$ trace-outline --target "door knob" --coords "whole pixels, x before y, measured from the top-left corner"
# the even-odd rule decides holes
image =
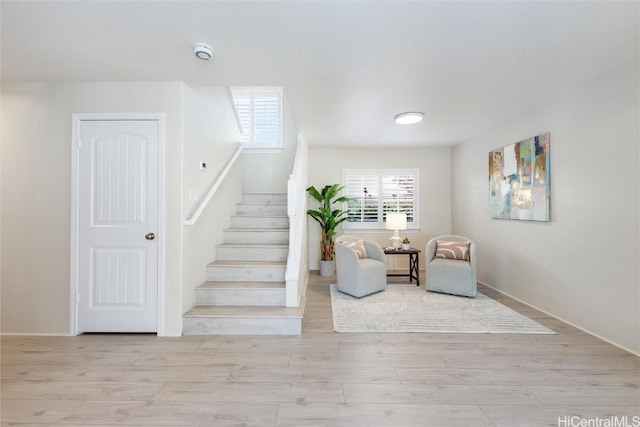
[[[153,233],[148,233],[145,235],[145,239],[148,240],[154,240],[155,238],[155,234]]]

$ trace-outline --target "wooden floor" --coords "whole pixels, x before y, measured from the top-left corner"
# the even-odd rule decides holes
[[[328,284],[332,281],[313,274],[307,293],[307,305],[302,337],[200,337],[160,338],[148,335],[83,335],[76,337],[2,337],[1,425],[162,426],[389,426],[561,426],[582,425],[575,416],[589,418],[615,416],[631,424],[640,414],[640,359],[484,287],[481,291],[556,331],[558,335],[539,335],[388,333],[361,334],[333,332]]]

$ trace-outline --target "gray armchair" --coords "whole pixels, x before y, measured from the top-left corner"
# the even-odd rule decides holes
[[[377,243],[351,236],[344,235],[337,238],[335,242],[335,258],[336,264],[337,286],[338,290],[356,297],[361,297],[384,290],[387,288],[386,273],[386,257],[382,249]],[[351,247],[361,239],[367,256],[359,259],[358,253]]]
[[[426,287],[427,291],[437,292],[472,297],[476,297],[477,291],[476,246],[474,242],[464,236],[452,235],[443,235],[432,239],[427,243],[425,253],[425,265]],[[437,245],[437,240],[452,242],[469,242],[469,261],[464,260],[448,259],[436,257]]]

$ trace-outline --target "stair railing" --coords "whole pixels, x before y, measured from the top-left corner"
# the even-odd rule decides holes
[[[215,181],[207,193],[196,209],[189,218],[183,221],[183,225],[188,226],[192,226],[195,224],[202,213],[207,206],[235,163],[243,148],[243,144],[240,142],[236,150],[227,162],[224,168],[220,173]]]
[[[305,294],[308,276],[307,259],[307,201],[306,192],[308,177],[308,150],[307,145],[302,136],[298,135],[297,148],[292,173],[289,177],[287,185],[287,212],[289,219],[289,250],[285,274],[286,288],[286,307],[299,307],[301,297]]]

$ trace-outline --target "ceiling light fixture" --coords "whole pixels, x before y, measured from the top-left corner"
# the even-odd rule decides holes
[[[200,59],[203,60],[208,60],[212,58],[213,56],[213,49],[208,45],[204,43],[196,43],[193,47],[195,56]]]
[[[402,113],[395,116],[394,119],[396,123],[404,125],[409,124],[414,124],[420,122],[424,118],[424,114],[420,112],[405,112],[407,113]]]

